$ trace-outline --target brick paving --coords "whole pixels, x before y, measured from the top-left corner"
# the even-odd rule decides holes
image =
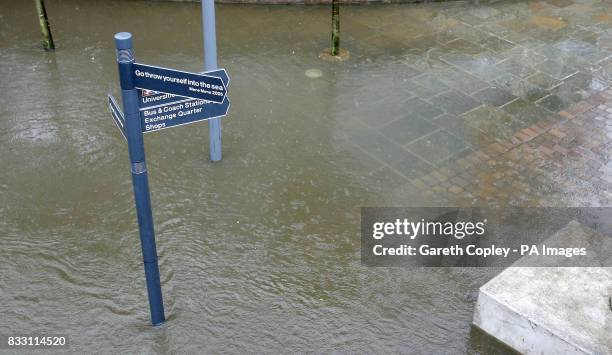
[[[593,96],[587,101],[580,102],[559,113],[559,122],[552,124],[548,122],[540,122],[519,131],[506,140],[491,144],[410,181],[411,185],[418,189],[425,198],[446,192],[451,193],[456,198],[447,200],[460,205],[490,203],[500,205],[506,204],[525,206],[608,206],[612,201],[612,164],[610,160],[610,146],[612,142],[612,89]]]
[[[551,1],[532,2],[497,2],[481,4],[434,4],[399,6],[393,10],[370,8],[366,11],[355,11],[345,23],[346,33],[357,32],[361,40],[354,41],[350,34],[345,42],[352,50],[353,57],[363,65],[374,64],[363,77],[346,76],[346,85],[354,89],[338,105],[352,119],[343,134],[356,151],[380,162],[383,167],[371,174],[374,183],[394,183],[393,192],[409,191],[420,198],[448,204],[506,204],[528,206],[554,205],[573,206],[609,205],[612,198],[612,163],[608,163],[612,125],[612,11],[607,1]]]

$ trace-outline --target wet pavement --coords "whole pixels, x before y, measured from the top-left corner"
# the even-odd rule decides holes
[[[214,352],[334,352],[503,353],[508,350],[470,326],[477,289],[499,271],[494,269],[438,269],[370,268],[360,265],[359,221],[361,206],[439,206],[443,205],[588,206],[609,205],[612,169],[609,162],[612,67],[612,14],[608,1],[541,1],[452,2],[379,6],[347,6],[342,8],[342,45],[352,53],[348,61],[333,64],[317,58],[329,44],[329,6],[271,6],[221,5],[217,7],[219,62],[229,72],[230,115],[223,120],[224,160],[218,164],[208,163],[208,125],[201,123],[145,135],[145,140],[164,297],[169,322],[159,328],[150,328],[126,147],[106,108],[106,92],[118,93],[113,34],[118,31],[133,31],[136,58],[144,63],[192,71],[202,70],[200,8],[192,3],[64,0],[46,2],[57,49],[53,54],[42,52],[32,3],[6,0],[0,19],[0,133],[0,262],[0,334],[35,332],[70,335],[70,353],[99,352],[101,348],[130,353]]]
[[[612,170],[610,166],[610,145],[612,141],[612,89],[598,94],[559,113],[558,122],[542,121],[516,131],[512,136],[470,153],[426,175],[411,181],[411,185],[420,189],[421,193],[430,197],[446,191],[455,194],[456,198],[449,200],[460,205],[482,204],[523,206],[609,206],[612,202]]]
[[[366,26],[375,34],[357,45],[357,53],[365,53],[365,62],[376,61],[378,51],[397,58],[396,62],[379,70],[394,73],[393,94],[365,81],[358,82],[365,89],[339,105],[353,112],[356,121],[345,132],[345,138],[369,156],[383,163],[373,176],[385,175],[396,184],[405,180],[406,186],[397,186],[392,194],[438,199],[444,203],[476,204],[481,203],[527,205],[606,205],[610,200],[605,181],[589,175],[590,169],[606,163],[609,140],[601,123],[585,120],[573,115],[593,106],[593,100],[605,101],[605,91],[612,83],[612,23],[607,2],[569,0],[540,2],[485,2],[467,7],[450,3],[398,8],[388,14],[381,10],[376,24]],[[577,132],[578,122],[584,122],[584,129],[598,144],[591,142],[584,147],[587,138]],[[390,43],[403,45],[404,53],[392,53],[385,47]],[[577,152],[595,148],[599,150],[597,159]],[[392,115],[376,116],[377,110],[388,111],[391,105],[397,108]],[[360,24],[360,18],[353,14],[350,19]],[[585,194],[573,195],[577,190],[584,190]],[[554,154],[543,154],[554,147]],[[399,18],[405,19],[400,27],[397,23]],[[579,166],[588,169],[579,174]],[[482,186],[482,181],[489,181],[489,186]]]

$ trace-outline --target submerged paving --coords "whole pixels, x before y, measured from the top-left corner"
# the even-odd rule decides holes
[[[612,11],[605,1],[568,1],[498,2],[471,5],[431,4],[398,7],[393,11],[375,11],[377,21],[363,19],[366,13],[357,11],[349,16],[349,27],[354,30],[360,22],[372,34],[353,42],[351,29],[346,31],[352,50],[375,63],[378,55],[396,56],[396,61],[378,69],[380,76],[391,75],[395,79],[385,87],[376,84],[376,74],[353,80],[363,88],[340,103],[355,118],[347,124],[345,138],[366,155],[380,161],[383,167],[375,175],[401,184],[392,193],[463,204],[481,203],[528,205],[604,205],[610,203],[609,153],[612,91],[606,91],[612,84]]]

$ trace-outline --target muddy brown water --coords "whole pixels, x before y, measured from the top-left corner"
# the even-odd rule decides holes
[[[48,1],[47,5],[57,49],[53,54],[41,51],[33,3],[4,0],[0,14],[0,310],[0,334],[66,334],[71,339],[67,352],[140,353],[350,352],[483,353],[507,350],[470,327],[477,289],[494,275],[497,270],[370,268],[359,265],[359,206],[427,204],[391,193],[389,188],[363,176],[379,167],[377,162],[353,151],[342,136],[343,127],[352,121],[353,94],[373,76],[382,94],[394,79],[394,71],[383,69],[397,64],[394,47],[366,54],[356,49],[351,62],[339,64],[318,61],[317,55],[328,43],[328,7],[217,6],[219,62],[230,74],[231,115],[223,120],[224,160],[218,164],[208,163],[207,123],[200,123],[150,134],[145,137],[167,319],[165,326],[150,327],[126,146],[106,109],[106,92],[119,93],[112,35],[120,30],[133,32],[137,60],[145,63],[195,71],[201,70],[202,62],[199,8],[197,4],[130,1]],[[346,18],[364,13],[365,8],[344,9]],[[319,69],[323,75],[315,79],[304,75],[308,69]],[[377,14],[394,8],[374,8]],[[359,44],[348,35],[345,43]]]

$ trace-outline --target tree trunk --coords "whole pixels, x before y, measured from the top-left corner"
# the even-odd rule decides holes
[[[55,48],[49,25],[47,16],[46,11],[43,0],[35,0],[36,5],[39,19],[39,23],[41,28],[43,46],[45,50],[52,50]]]
[[[340,47],[340,30],[339,15],[339,11],[340,5],[339,0],[332,0],[332,32],[331,55],[336,56],[338,55]]]

